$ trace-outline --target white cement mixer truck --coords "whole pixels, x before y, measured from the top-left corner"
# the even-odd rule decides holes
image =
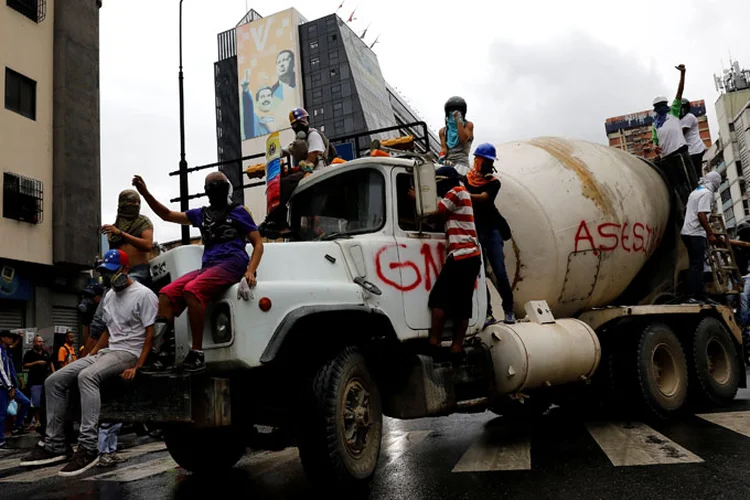
[[[484,270],[480,271],[466,345],[466,359],[461,365],[437,364],[422,353],[431,323],[427,300],[446,253],[443,228],[423,224],[420,212],[434,202],[434,166],[421,157],[359,159],[320,170],[301,181],[290,202],[289,217],[293,240],[267,244],[251,299],[238,299],[235,285],[211,305],[205,326],[204,347],[208,369],[201,375],[138,375],[134,386],[109,392],[103,408],[103,419],[146,422],[162,426],[169,451],[180,466],[199,473],[233,466],[249,447],[263,447],[257,428],[273,428],[292,440],[312,481],[328,485],[351,485],[371,477],[379,457],[383,415],[403,419],[490,410],[502,414],[545,410],[551,403],[617,401],[652,418],[672,418],[690,405],[725,405],[745,382],[742,337],[730,306],[679,302],[683,250],[678,244],[680,211],[673,209],[671,190],[654,165],[622,151],[581,141],[544,138],[498,146],[498,166],[503,184],[497,205],[512,227],[513,239],[506,246],[506,259],[515,295],[516,325],[496,324],[483,329],[486,303]],[[159,287],[200,266],[202,247],[194,245],[175,248],[151,262],[155,281]],[[185,314],[175,323],[176,359],[185,356],[191,335]],[[420,194],[416,203],[407,194],[415,182]]]

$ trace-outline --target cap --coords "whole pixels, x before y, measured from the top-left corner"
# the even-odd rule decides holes
[[[657,96],[653,101],[653,105],[655,106],[660,103],[668,103],[668,98],[664,96]]]
[[[120,250],[109,250],[105,255],[102,263],[97,269],[105,269],[111,271],[117,271],[120,267],[125,266],[129,266],[129,261],[128,257],[126,253]]]

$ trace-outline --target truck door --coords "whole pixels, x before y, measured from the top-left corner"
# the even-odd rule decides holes
[[[428,307],[428,297],[445,259],[447,244],[442,223],[435,225],[422,224],[422,232],[420,233],[416,215],[415,202],[409,198],[408,192],[412,185],[413,175],[404,169],[394,169],[392,182],[394,205],[394,231],[398,261],[389,263],[390,267],[399,269],[401,277],[401,287],[405,320],[409,328],[416,330],[428,330],[431,325],[431,313]],[[476,290],[473,297],[473,309],[470,328],[480,325],[479,318],[485,316],[479,314],[479,300]],[[483,286],[484,280],[480,279],[476,288],[483,287],[479,292],[486,293]],[[483,277],[483,268],[480,272],[480,278]]]

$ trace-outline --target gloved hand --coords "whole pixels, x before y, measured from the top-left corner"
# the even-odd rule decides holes
[[[237,299],[242,299],[246,301],[253,297],[252,291],[245,277],[243,277],[239,284],[237,295]]]

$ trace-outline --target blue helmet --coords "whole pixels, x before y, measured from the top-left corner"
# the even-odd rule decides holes
[[[474,155],[480,157],[493,161],[497,160],[496,155],[496,148],[492,144],[488,143],[482,143],[475,149]]]

